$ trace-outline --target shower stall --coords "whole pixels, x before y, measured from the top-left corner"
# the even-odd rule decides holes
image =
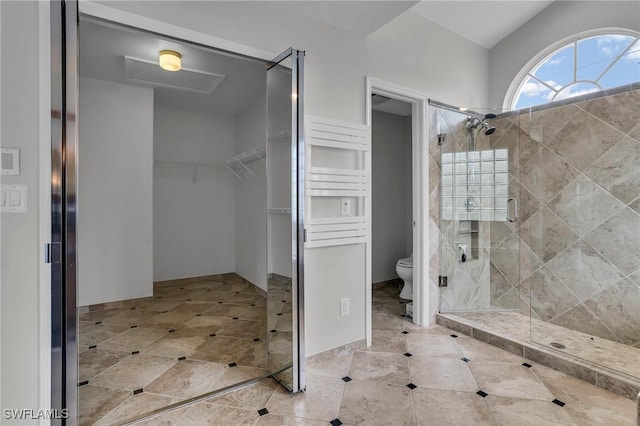
[[[434,101],[430,101],[430,206],[431,226],[435,228],[431,251],[431,281],[440,287],[439,319],[453,320],[517,342],[593,372],[593,377],[614,378],[620,393],[630,396],[640,388],[640,166],[640,85],[636,84],[527,109],[497,114],[465,111]]]

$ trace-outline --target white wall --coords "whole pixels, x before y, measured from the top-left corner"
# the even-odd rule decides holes
[[[372,282],[378,282],[398,278],[396,271],[397,260],[410,256],[412,248],[412,196],[411,163],[411,116],[406,117],[373,110],[372,117]]]
[[[79,306],[143,297],[152,296],[152,173],[153,139],[153,89],[81,77],[79,103],[78,200],[78,288]]]
[[[256,174],[256,178],[245,172],[240,172],[246,177],[244,181],[235,178],[235,272],[266,291],[267,283],[266,198],[266,160],[258,160],[246,165]],[[266,100],[264,95],[257,99],[234,117],[236,139],[235,152],[239,153],[257,147],[265,145],[266,130]]]
[[[488,51],[424,19],[412,12],[406,12],[366,38],[330,26],[279,7],[271,2],[190,2],[187,8],[183,2],[160,2],[142,1],[108,2],[104,5],[247,45],[276,54],[290,46],[306,50],[305,75],[305,113],[345,121],[363,123],[365,119],[365,93],[364,76],[369,75],[426,93],[431,97],[451,104],[470,105],[487,105]],[[307,250],[305,254],[307,265],[306,280],[307,302],[305,309],[308,355],[363,338],[365,334],[364,321],[365,285],[364,266],[353,259],[364,259],[364,249],[361,245],[342,248]],[[343,293],[352,294],[352,315],[339,318],[339,301]],[[321,298],[311,297],[321,293]]]
[[[158,281],[233,272],[235,252],[234,186],[236,178],[223,167],[199,168],[194,182],[195,167],[183,166],[162,166],[157,164],[154,168],[153,200],[153,222],[154,238],[153,251],[154,267],[153,280]],[[156,106],[154,110],[154,159],[164,161],[219,163],[235,155],[235,130],[232,116],[216,115]]]
[[[600,28],[618,27],[640,31],[640,2],[634,1],[555,1],[536,16],[515,31],[491,49],[489,53],[489,85],[490,93],[488,106],[501,109],[509,86],[517,74],[527,63],[532,58],[550,45],[565,38],[584,31]]]
[[[19,148],[21,157],[21,174],[17,176],[2,176],[2,184],[22,184],[28,186],[27,212],[19,214],[1,214],[0,219],[0,330],[0,408],[49,408],[40,406],[39,356],[50,349],[45,342],[39,342],[39,253],[39,192],[38,149],[39,142],[38,41],[39,31],[37,2],[0,2],[0,50],[2,54],[0,77],[1,104],[0,145],[4,147]],[[2,425],[20,424],[25,425],[36,424],[36,421],[14,421],[2,419]]]

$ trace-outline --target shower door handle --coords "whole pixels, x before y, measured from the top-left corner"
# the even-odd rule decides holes
[[[517,222],[518,218],[518,204],[516,199],[514,198],[509,198],[507,204],[507,220],[510,222]],[[512,203],[513,201],[514,208],[513,212],[514,214],[512,217],[510,214],[510,208],[509,208]]]

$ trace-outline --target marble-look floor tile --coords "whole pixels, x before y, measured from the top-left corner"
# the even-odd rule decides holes
[[[403,318],[399,316],[387,315],[372,315],[372,329],[382,331],[404,331],[404,323]]]
[[[130,352],[144,349],[161,338],[168,336],[168,332],[164,330],[143,328],[138,327],[138,328],[127,329],[126,331],[104,342],[100,347],[102,348]]]
[[[474,392],[478,390],[478,386],[470,369],[467,363],[459,359],[440,358],[436,358],[420,356],[413,356],[409,358],[411,382],[417,386],[436,389]]]
[[[125,421],[167,406],[179,402],[179,399],[156,395],[147,394],[143,392],[139,394],[130,396],[116,408],[97,422],[95,426],[106,426]]]
[[[175,308],[186,302],[181,300],[169,299],[162,299],[156,299],[142,304],[138,306],[138,309],[147,310],[145,311],[161,312],[170,310]]]
[[[79,373],[78,382],[86,381],[112,366],[129,355],[127,352],[107,350],[99,348],[88,350],[79,355]]]
[[[199,403],[190,408],[178,422],[176,426],[203,426],[207,425],[214,426],[229,425],[240,426],[244,425],[253,426],[259,418],[257,411],[246,410],[237,408],[220,406],[204,403]]]
[[[189,357],[195,350],[198,347],[208,339],[208,337],[200,336],[193,336],[175,335],[172,333],[156,341],[149,346],[141,350],[141,353],[176,358],[185,357]]]
[[[205,301],[199,300],[191,300],[193,301],[188,301],[177,307],[169,311],[169,313],[179,313],[190,314],[191,317],[197,314],[200,314],[213,308],[216,304],[212,302]]]
[[[381,352],[402,353],[406,352],[406,335],[399,332],[394,332],[374,330],[372,332],[372,345],[365,350],[372,352]]]
[[[259,426],[326,426],[326,422],[308,419],[297,417],[276,415],[272,414],[268,414],[260,417],[256,425]]]
[[[132,393],[125,390],[108,388],[90,385],[86,385],[78,388],[79,398],[79,424],[83,426],[94,425],[100,419],[106,415],[129,397]]]
[[[147,420],[135,423],[136,426],[172,426],[176,425],[179,421],[189,409],[191,407],[185,407],[180,409],[174,410],[151,418]]]
[[[496,421],[492,415],[485,399],[474,393],[466,392],[446,391],[438,389],[417,388],[412,391],[417,425],[495,425]]]
[[[202,361],[184,360],[178,362],[144,388],[146,392],[179,398],[190,398],[204,393],[208,391],[216,381],[220,379],[229,367],[224,364]]]
[[[225,364],[235,362],[251,347],[252,341],[247,339],[239,339],[230,337],[216,336],[210,338],[201,345],[191,354],[190,358],[193,359],[206,361],[223,363]]]
[[[578,425],[598,425],[609,424],[635,426],[634,417],[637,407],[635,403],[628,399],[619,397],[612,393],[559,371],[539,365],[535,365],[532,370],[555,396],[566,404],[564,408]]]
[[[116,325],[130,326],[137,325],[141,324],[159,314],[156,312],[143,310],[141,309],[130,309],[116,316],[111,317],[104,320],[103,323],[107,324]]]
[[[539,401],[508,397],[495,396],[489,395],[486,400],[496,420],[496,424],[502,426],[578,426],[571,418],[563,408],[549,401]]]
[[[353,353],[349,353],[341,356],[307,359],[306,364],[306,371],[315,376],[324,376],[338,378],[348,376],[351,363],[353,357]]]
[[[480,389],[491,395],[496,395],[520,398],[550,401],[554,399],[553,395],[539,379],[527,368],[518,364],[510,364],[490,362],[477,362],[471,361],[469,364]]]
[[[94,311],[81,314],[78,315],[79,321],[89,322],[96,323],[127,312],[129,311],[129,309],[123,308],[117,308],[113,309],[110,309]]]
[[[328,422],[338,417],[341,402],[345,387],[345,383],[341,379],[319,376],[307,375],[307,389],[305,393],[292,394],[281,387],[277,388],[268,404],[266,408],[272,413],[287,416],[291,416],[300,417]]]
[[[413,411],[413,403],[410,389],[405,386],[378,382],[353,380],[346,384],[338,417],[342,422],[350,424],[385,425],[399,425],[407,426],[416,424]]]
[[[89,346],[101,344],[107,340],[116,336],[128,329],[130,327],[102,324],[97,324],[83,330],[83,332],[79,334],[79,345],[85,346]]]
[[[524,362],[522,357],[506,351],[484,342],[465,336],[460,336],[455,340],[460,347],[464,356],[472,361],[488,361],[508,363],[520,363]]]
[[[407,335],[407,352],[408,352],[414,355],[419,355],[435,357],[461,358],[463,355],[455,339],[448,335],[420,333],[411,333]]]
[[[212,404],[256,410],[256,411],[266,407],[274,392],[279,385],[273,378],[268,378],[262,380],[255,384],[207,401]]]
[[[409,371],[409,366],[408,359],[405,355],[397,353],[369,352],[360,351],[354,353],[348,376],[355,380],[360,380],[377,381],[399,385],[405,385],[411,382]]]
[[[293,349],[292,336],[292,332],[288,331],[278,331],[268,333],[269,349],[270,353],[286,353],[291,354]]]
[[[259,368],[267,368],[267,344],[266,340],[261,340],[257,342],[253,342],[247,351],[236,361],[238,365],[254,367]]]
[[[252,339],[257,338],[266,338],[267,326],[265,322],[249,320],[245,320],[237,319],[239,320],[234,320],[229,323],[216,332],[217,335],[241,338],[248,338]]]
[[[205,315],[201,315],[187,321],[180,327],[179,332],[183,335],[204,336],[208,336],[211,334],[216,334],[219,330],[233,321],[231,318]]]
[[[267,317],[267,311],[266,306],[254,306],[256,307],[251,307],[244,312],[238,317],[241,319],[254,320],[261,321],[265,321]]]
[[[93,385],[120,389],[125,389],[131,391],[144,387],[174,365],[176,360],[168,358],[141,354],[139,355],[131,355],[95,377],[92,381]]]
[[[209,316],[228,317],[230,318],[235,317],[239,317],[251,307],[247,305],[229,304],[225,303],[215,305],[209,310],[203,314]]]
[[[187,311],[177,311],[162,312],[152,317],[140,325],[140,327],[149,328],[154,328],[167,330],[179,328],[187,321],[195,317],[195,314]]]
[[[257,379],[266,375],[268,370],[262,368],[243,366],[235,366],[237,367],[227,368],[221,378],[214,383],[210,390],[215,390],[224,388],[244,381]]]

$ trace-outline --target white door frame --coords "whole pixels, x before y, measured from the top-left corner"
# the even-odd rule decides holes
[[[412,206],[414,223],[413,234],[414,272],[413,285],[413,307],[414,311],[413,322],[419,326],[428,326],[434,313],[429,311],[430,307],[429,298],[429,226],[428,215],[429,211],[428,180],[429,174],[427,124],[427,113],[428,99],[425,94],[388,82],[375,78],[367,76],[365,93],[366,101],[366,124],[371,127],[372,121],[372,107],[371,98],[372,94],[377,94],[411,104],[412,110]],[[367,346],[371,346],[372,336],[372,260],[371,243],[366,245],[366,286],[365,307],[366,317],[365,322]],[[369,202],[366,211],[373,213]]]

